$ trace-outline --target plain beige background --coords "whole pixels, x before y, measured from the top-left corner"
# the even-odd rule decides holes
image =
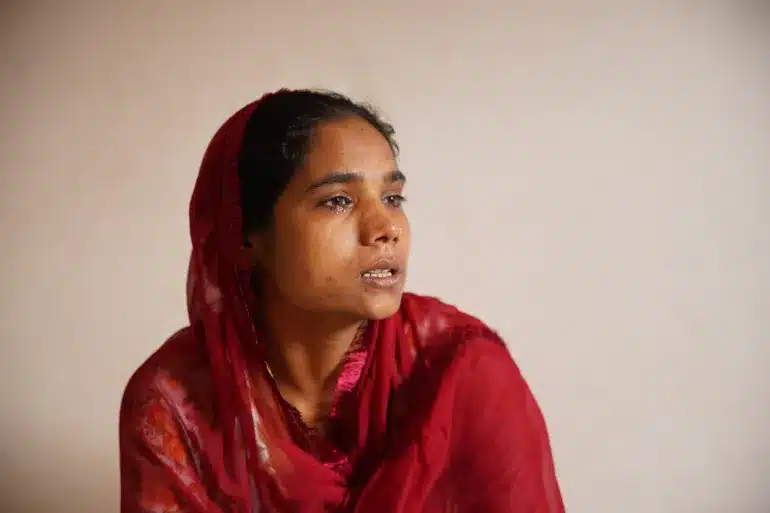
[[[330,87],[377,103],[396,125],[409,181],[409,210],[416,235],[409,284],[411,290],[435,294],[480,316],[503,333],[546,411],[566,503],[573,513],[765,513],[770,511],[770,20],[765,2],[629,1],[285,1],[136,0],[128,2],[18,0],[2,2],[2,194],[1,198],[2,284],[0,401],[3,511],[97,513],[118,511],[117,414],[123,385],[137,365],[185,320],[184,286],[188,245],[186,207],[202,152],[217,127],[233,111],[265,91],[282,86]]]

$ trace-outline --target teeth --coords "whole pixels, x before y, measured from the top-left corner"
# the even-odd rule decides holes
[[[369,271],[363,273],[363,276],[367,278],[386,278],[392,276],[392,270],[388,269],[377,269]]]

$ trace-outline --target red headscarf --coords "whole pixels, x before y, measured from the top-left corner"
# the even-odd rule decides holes
[[[192,249],[188,282],[188,307],[191,327],[185,334],[188,347],[201,347],[206,356],[216,396],[216,430],[221,431],[223,450],[206,447],[193,460],[205,460],[219,481],[194,487],[186,483],[191,477],[173,479],[169,495],[189,495],[185,503],[207,513],[224,512],[222,502],[202,499],[201,494],[228,495],[226,510],[242,512],[295,512],[352,511],[364,513],[463,512],[563,513],[563,507],[554,474],[547,433],[539,409],[499,337],[480,321],[435,299],[405,293],[399,312],[389,319],[373,322],[367,332],[368,355],[355,390],[355,425],[348,455],[354,473],[342,476],[297,446],[292,440],[264,362],[250,314],[257,308],[243,247],[237,163],[247,122],[258,101],[239,110],[218,130],[204,156],[190,206]],[[125,498],[136,487],[125,479],[141,479],[152,470],[134,463],[127,441],[120,457],[124,476],[124,513],[133,513],[131,497]],[[130,432],[131,414],[128,385],[120,429]]]

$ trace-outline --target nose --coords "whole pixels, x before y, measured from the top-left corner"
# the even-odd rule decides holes
[[[399,224],[388,211],[387,206],[380,204],[371,208],[361,220],[361,236],[363,245],[372,246],[389,244],[398,242],[402,236],[403,230]]]

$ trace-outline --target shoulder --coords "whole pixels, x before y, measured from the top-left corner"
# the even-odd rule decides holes
[[[120,409],[121,430],[140,428],[155,420],[168,415],[182,421],[186,411],[195,410],[196,414],[210,414],[212,399],[212,386],[205,354],[194,336],[191,328],[187,327],[174,334],[138,367],[128,381],[123,392]]]
[[[460,357],[473,360],[498,359],[511,360],[510,354],[501,336],[481,319],[435,297],[406,293],[402,301],[401,314],[406,328],[416,340],[417,345],[425,349],[435,348],[442,353],[451,352],[455,358]]]
[[[427,379],[448,380],[468,392],[472,390],[481,391],[495,387],[522,387],[526,385],[509,349],[501,335],[479,318],[463,311],[435,297],[405,294],[402,303],[402,314],[407,337],[413,340],[419,367],[424,367],[420,375]]]
[[[478,318],[436,298],[409,294],[406,298],[404,307],[412,312],[413,319],[423,350],[417,352],[421,355],[424,383],[432,379],[448,390],[453,391],[458,411],[478,419],[487,414],[491,416],[501,414],[502,410],[516,418],[532,418],[532,426],[541,424],[539,407],[526,379],[501,335]]]
[[[480,319],[436,298],[409,294],[403,300],[406,339],[413,339],[415,362],[405,382],[406,411],[418,411],[430,402],[441,401],[445,404],[452,403],[453,418],[461,430],[475,429],[478,420],[488,424],[494,423],[495,415],[519,417],[536,407],[528,386],[507,345],[501,336]]]
[[[121,502],[124,510],[136,511],[148,508],[153,510],[178,511],[182,504],[210,504],[203,480],[208,477],[201,463],[207,452],[221,450],[221,442],[212,426],[211,417],[212,396],[206,369],[206,360],[190,328],[185,328],[172,336],[135,371],[125,387],[121,403],[119,429],[119,456],[121,480]]]

